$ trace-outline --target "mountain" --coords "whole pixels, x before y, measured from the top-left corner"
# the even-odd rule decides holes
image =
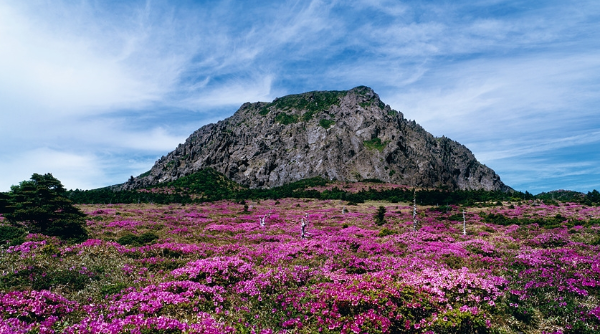
[[[468,148],[446,137],[436,138],[415,122],[405,119],[403,115],[384,104],[371,88],[360,86],[347,91],[317,91],[282,97],[270,102],[245,103],[230,118],[202,127],[193,133],[173,151],[157,161],[151,170],[117,187],[122,190],[148,187],[189,175],[206,168],[212,168],[236,182],[251,188],[268,188],[316,176],[338,181],[360,181],[366,179],[377,179],[386,182],[423,187],[439,187],[455,190],[459,189],[510,190],[493,170],[479,163]]]

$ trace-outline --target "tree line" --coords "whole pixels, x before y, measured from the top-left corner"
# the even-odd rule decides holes
[[[269,189],[249,189],[238,184],[212,169],[206,169],[199,172],[153,188],[130,191],[118,191],[111,187],[92,190],[75,190],[67,191],[59,181],[50,174],[33,174],[30,180],[23,181],[6,193],[0,193],[0,214],[3,218],[0,222],[0,244],[21,244],[28,233],[37,233],[60,238],[69,242],[79,242],[86,239],[88,235],[85,225],[85,214],[73,204],[150,203],[162,204],[177,203],[184,204],[223,200],[233,200],[237,201],[290,198],[306,198],[347,201],[349,205],[370,201],[388,201],[392,203],[416,201],[418,205],[430,205],[442,208],[452,205],[501,205],[503,201],[518,202],[540,198],[527,192],[513,191],[509,192],[476,190],[466,190],[450,191],[442,189],[417,189],[399,188],[379,190],[370,188],[354,192],[347,191],[338,187],[317,192],[314,187],[327,185],[331,182],[319,177],[304,180]],[[560,191],[554,192],[549,199],[548,193],[542,193],[540,197],[549,203],[568,197],[569,201],[579,202],[588,205],[600,205],[600,194],[596,189],[586,194]],[[503,216],[491,214],[485,217],[485,221],[503,225],[536,223],[553,226],[560,224],[564,217],[555,217],[551,220],[540,222],[511,220]],[[377,183],[381,180],[368,180]]]
[[[332,182],[319,177],[302,180],[281,186],[268,189],[251,189],[240,185],[214,170],[209,168],[181,178],[172,182],[167,182],[147,189],[128,191],[115,191],[110,187],[92,190],[76,190],[68,192],[68,196],[74,203],[85,204],[140,203],[154,203],[158,204],[179,203],[184,204],[223,200],[248,200],[294,198],[309,198],[327,200],[341,200],[346,201],[350,204],[372,200],[379,201],[388,201],[393,203],[404,202],[411,202],[416,195],[418,205],[473,205],[477,203],[493,203],[505,201],[519,202],[541,198],[528,192],[512,191],[508,192],[477,190],[461,190],[451,191],[444,189],[413,189],[401,188],[380,190],[368,188],[357,192],[351,192],[334,186],[331,190],[318,191],[311,188],[328,185]],[[590,205],[600,203],[600,194],[595,190],[584,195],[568,197],[571,201],[585,203]],[[545,201],[550,202],[553,200],[545,198],[544,192],[541,196]],[[365,180],[375,183],[383,182],[378,180]]]

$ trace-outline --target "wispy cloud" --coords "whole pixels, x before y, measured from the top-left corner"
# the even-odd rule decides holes
[[[167,2],[159,0],[117,2],[11,0],[0,3],[0,147],[0,173],[6,176],[0,190],[25,178],[18,166],[27,163],[33,173],[52,169],[64,176],[66,187],[96,187],[102,178],[108,184],[125,180],[130,175],[148,169],[155,159],[171,150],[198,126],[229,116],[244,102],[269,101],[278,96],[318,89],[347,89],[361,84],[373,87],[388,104],[414,119],[435,135],[445,135],[470,147],[481,161],[496,169],[507,183],[519,189],[535,186],[536,176],[525,172],[514,160],[527,161],[537,168],[562,171],[551,175],[554,187],[561,178],[580,187],[586,172],[595,181],[599,175],[589,165],[594,154],[564,157],[557,151],[592,146],[600,130],[597,114],[600,62],[600,30],[597,23],[600,6],[596,1],[582,1],[575,4],[558,1],[532,4],[515,1],[400,2],[391,0],[234,2],[222,1]],[[541,152],[557,158],[531,157]],[[46,161],[66,161],[53,165]]]
[[[83,23],[77,20],[87,21],[93,26],[99,23],[92,17],[75,17],[75,21],[69,18],[71,14],[85,15],[87,13],[69,12],[62,15],[55,13],[60,8],[54,8],[48,4],[39,8],[57,21],[47,22],[44,17],[28,18],[30,8],[22,9],[5,5],[0,5],[0,14],[2,25],[0,37],[4,52],[0,53],[1,91],[19,102],[20,112],[42,108],[49,109],[56,114],[63,115],[110,111],[115,108],[147,106],[149,102],[157,100],[170,90],[178,68],[182,66],[181,61],[164,54],[155,54],[151,59],[139,57],[133,63],[130,58],[137,48],[145,48],[145,45],[139,46],[144,36],[132,36],[133,32],[120,36],[102,27],[89,28],[80,33]]]
[[[517,157],[534,154],[542,154],[560,149],[579,146],[589,144],[600,144],[600,131],[594,131],[592,132],[584,132],[583,134],[567,137],[562,137],[551,139],[547,138],[543,139],[533,140],[525,143],[517,139],[498,140],[494,143],[489,143],[479,144],[478,149],[486,153],[478,155],[480,160],[490,162],[504,159]],[[588,164],[591,162],[586,162],[582,164]]]
[[[53,150],[45,147],[41,147],[32,150],[20,152],[13,155],[3,155],[0,165],[3,175],[0,185],[3,189],[9,189],[11,185],[15,185],[22,181],[30,178],[33,173],[51,173],[65,184],[69,185],[73,188],[79,188],[84,189],[100,187],[103,183],[96,181],[106,179],[106,175],[102,170],[103,162],[90,154],[76,154],[68,152]]]

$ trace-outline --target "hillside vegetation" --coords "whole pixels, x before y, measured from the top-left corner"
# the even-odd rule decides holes
[[[431,189],[413,188],[406,186],[382,186],[383,182],[375,179],[365,180],[361,182],[339,182],[326,180],[320,177],[308,179],[269,189],[250,189],[238,184],[212,169],[208,168],[173,181],[133,191],[118,191],[110,187],[85,191],[79,190],[69,191],[68,196],[73,202],[81,204],[142,203],[200,203],[225,199],[231,200],[297,198],[332,199],[342,200],[351,203],[359,203],[370,200],[388,201],[394,203],[412,201],[415,195],[420,205],[432,205],[465,204],[494,205],[500,201],[510,201],[515,202],[538,199],[548,203],[556,203],[561,200],[558,195],[555,201],[546,192],[535,196],[528,192],[510,191],[506,192],[478,190],[450,191],[443,189]],[[600,203],[600,194],[595,190],[587,194],[572,192],[565,201],[592,205]]]
[[[179,196],[189,203],[79,204],[78,209],[85,216],[87,241],[76,241],[40,233],[9,234],[5,228],[15,223],[7,212],[15,203],[14,192],[1,197],[4,202],[0,222],[0,320],[0,333],[412,333],[542,333],[589,334],[600,332],[600,206],[569,202],[546,203],[529,194],[482,192],[454,192],[419,189],[414,205],[413,188],[379,182],[343,183],[312,179],[270,190],[252,190],[241,187],[211,170],[158,187],[132,192],[113,192],[109,189],[70,193],[91,195],[151,196]],[[584,196],[583,202],[595,199],[596,191]],[[434,203],[443,198],[464,204]],[[234,200],[207,201],[231,196]],[[514,196],[506,201],[500,196]]]

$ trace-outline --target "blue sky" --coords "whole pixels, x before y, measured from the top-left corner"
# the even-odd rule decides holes
[[[333,1],[42,1],[3,0],[0,7],[0,192],[36,173],[53,173],[68,189],[89,189],[125,182],[130,175],[140,175],[200,126],[231,116],[243,102],[270,101],[276,97],[313,90],[345,90],[362,84],[373,88],[385,102],[436,136],[447,136],[469,147],[480,162],[494,169],[505,183],[516,189],[536,193],[562,188],[587,192],[600,186],[600,1],[397,1],[375,0]]]

